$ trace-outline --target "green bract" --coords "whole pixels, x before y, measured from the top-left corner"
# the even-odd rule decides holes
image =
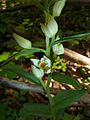
[[[19,35],[18,35],[15,33],[13,33],[13,37],[22,48],[25,48],[30,49],[31,47],[31,41],[28,40],[24,38]]]
[[[65,4],[66,0],[60,0],[56,2],[53,7],[53,16],[56,17],[60,16],[62,10]]]
[[[51,38],[54,36],[55,36],[56,32],[57,34],[58,29],[58,25],[54,18],[50,15],[46,15],[46,17],[47,19],[45,24],[41,24],[41,28],[46,37]]]
[[[52,48],[55,55],[59,55],[64,54],[64,48],[62,44],[60,43],[53,45]]]

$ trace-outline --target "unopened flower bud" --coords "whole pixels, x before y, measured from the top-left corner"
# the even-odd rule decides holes
[[[56,17],[60,16],[62,10],[65,4],[66,0],[60,0],[56,2],[53,7],[53,16]]]

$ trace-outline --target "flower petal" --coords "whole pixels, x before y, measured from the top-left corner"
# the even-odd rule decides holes
[[[30,59],[36,67],[39,67],[39,61],[41,60],[37,59]]]
[[[32,71],[33,73],[36,77],[41,79],[44,75],[44,71],[41,69],[39,69],[33,65],[31,65]]]
[[[51,73],[51,60],[45,56],[42,58],[41,58],[40,62],[44,62],[43,61],[45,62],[44,72],[47,74]]]
[[[48,66],[49,67],[51,67],[51,60],[45,56],[44,55],[44,59]]]

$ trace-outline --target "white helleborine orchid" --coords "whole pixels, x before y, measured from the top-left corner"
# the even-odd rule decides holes
[[[64,54],[64,48],[62,44],[60,43],[53,45],[53,47],[52,48],[55,55],[59,55]]]
[[[50,59],[45,56],[42,56],[44,57],[39,60],[40,59],[30,59],[33,63],[33,65],[31,65],[33,74],[37,77],[41,79],[44,75],[44,73],[49,74],[51,71],[51,63]]]
[[[41,28],[46,37],[51,38],[57,33],[58,29],[58,25],[56,21],[55,20],[51,15],[47,15],[46,18],[47,18],[46,23],[45,24],[41,24]],[[48,16],[48,19],[47,17]]]
[[[56,17],[60,16],[62,10],[65,4],[66,0],[60,0],[56,2],[53,7],[53,16]]]
[[[17,42],[20,46],[20,47],[30,49],[31,47],[31,41],[28,40],[24,38],[19,35],[18,35],[15,33],[13,33],[13,37]]]

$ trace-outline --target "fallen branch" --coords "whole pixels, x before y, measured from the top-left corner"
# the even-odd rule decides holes
[[[10,80],[6,78],[2,77],[0,77],[0,84],[1,84],[6,87],[10,88],[15,89],[25,90],[37,93],[44,93],[45,95],[45,92],[42,87],[34,84],[21,82],[13,80]],[[51,88],[51,93],[53,94],[57,94],[55,93],[60,92],[60,90],[53,88]]]
[[[13,80],[9,80],[6,78],[0,77],[0,84],[1,84],[6,87],[16,89],[24,90],[31,91],[31,92],[45,94],[45,93],[42,87],[40,86],[38,86],[34,84],[28,83],[29,84],[21,82],[20,82]],[[85,103],[90,103],[90,98],[89,100],[90,95],[89,93],[87,97],[87,94],[81,98],[81,102],[82,101]],[[53,94],[57,94],[55,93],[62,91],[54,88],[52,90],[51,88],[51,93]],[[88,96],[88,100],[87,98]],[[85,100],[85,98],[86,98],[86,99]]]
[[[27,84],[25,83],[13,80],[10,80],[6,78],[0,77],[0,84],[1,84],[6,87],[17,89],[26,90],[31,91],[37,93],[44,93],[44,92],[43,88],[34,84],[28,83]]]
[[[89,65],[90,67],[90,58],[87,57],[76,52],[67,48],[65,48],[65,51],[63,56],[64,58],[70,60],[68,61],[72,61],[86,65]]]

